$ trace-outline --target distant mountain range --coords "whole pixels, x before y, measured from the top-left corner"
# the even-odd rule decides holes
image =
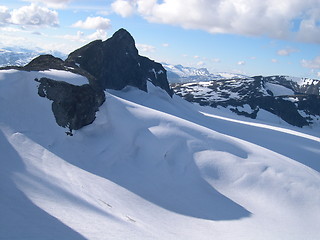
[[[60,52],[56,51],[47,51],[42,49],[38,49],[34,50],[16,47],[7,47],[3,48],[0,48],[0,67],[11,66],[23,66],[29,63],[31,60],[40,55],[46,54],[50,54],[63,59],[66,58],[66,55]]]
[[[173,65],[165,63],[161,63],[167,71],[167,76],[170,83],[177,83],[196,82],[203,81],[218,80],[222,79],[239,78],[244,78],[249,77],[241,74],[222,72],[211,73],[205,68],[201,68],[187,67],[180,65]]]

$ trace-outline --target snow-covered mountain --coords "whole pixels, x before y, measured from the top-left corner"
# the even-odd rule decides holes
[[[319,160],[320,128],[315,126],[311,129],[294,127],[288,124],[278,125],[273,114],[263,110],[259,111],[259,118],[249,120],[242,116],[232,115],[224,109],[196,105],[188,102],[176,95],[172,95],[166,79],[166,73],[159,64],[139,55],[136,50],[133,39],[127,31],[121,29],[106,41],[95,41],[71,53],[65,61],[48,55],[38,57],[24,67],[0,70],[0,239],[31,240],[56,239],[76,240],[143,239],[201,240],[212,239],[221,240],[230,239],[245,240],[318,239],[320,235],[319,225],[320,219],[320,164]],[[126,71],[119,73],[126,61]],[[275,94],[274,85],[267,89]],[[106,73],[116,77],[107,78]],[[107,58],[118,60],[107,62]]]
[[[40,49],[32,49],[34,50],[16,47],[7,47],[5,48],[1,48],[0,51],[0,67],[13,66],[23,66],[30,62],[33,59],[38,56],[42,54],[50,54],[60,58],[64,58],[67,57],[63,53],[56,51],[47,51]]]
[[[167,71],[167,73],[168,79],[170,83],[186,83],[191,82],[206,81],[217,80],[235,78],[246,78],[247,76],[240,74],[229,73],[221,72],[211,73],[205,68],[183,67],[185,66],[179,65],[173,65],[165,63],[161,63]]]
[[[299,127],[317,125],[320,123],[320,98],[319,94],[320,90],[320,81],[311,79],[300,79],[283,76],[273,76],[267,77],[257,76],[257,77],[237,79],[227,79],[201,82],[183,83],[171,84],[176,94],[191,102],[195,102],[201,105],[215,107],[221,106],[230,109],[232,112],[252,118],[256,118],[260,114],[260,110],[265,110],[279,117],[288,123]]]

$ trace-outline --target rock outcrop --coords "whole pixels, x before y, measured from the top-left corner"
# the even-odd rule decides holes
[[[97,79],[97,81],[103,89],[111,89],[120,90],[129,85],[136,87],[144,91],[147,91],[147,81],[150,81],[153,85],[158,86],[165,90],[171,97],[173,93],[170,87],[167,78],[166,71],[161,64],[139,55],[133,37],[124,29],[120,29],[110,38],[105,41],[98,40],[94,41],[68,55],[66,62],[69,66],[78,66],[86,71]]]
[[[38,92],[39,96],[48,98],[48,99],[53,101],[52,104],[52,110],[54,114],[56,121],[59,126],[69,128],[70,131],[69,134],[72,134],[72,130],[76,130],[81,128],[93,122],[95,118],[95,114],[99,108],[105,100],[105,95],[102,90],[98,91],[92,88],[89,84],[85,84],[80,86],[76,86],[62,81],[58,81],[46,78],[41,78],[40,80],[34,79],[40,83],[38,88]]]

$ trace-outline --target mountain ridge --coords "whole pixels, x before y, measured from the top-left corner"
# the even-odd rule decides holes
[[[320,81],[307,79],[300,82],[292,81],[289,77],[281,76],[273,76],[269,77],[255,76],[257,77],[238,79],[226,79],[201,82],[182,83],[172,84],[175,93],[188,101],[197,103],[203,106],[207,106],[216,107],[220,106],[228,109],[237,114],[252,118],[256,118],[261,108],[279,117],[288,123],[299,127],[315,125],[319,124],[320,114],[320,98],[319,94],[320,88]]]

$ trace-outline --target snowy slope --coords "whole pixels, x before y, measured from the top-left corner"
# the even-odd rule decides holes
[[[269,239],[318,239],[320,235],[319,225],[320,219],[320,184],[319,135],[299,131],[295,128],[288,129],[272,127],[264,124],[257,125],[239,120],[219,117],[216,112],[211,112],[186,102],[175,95],[172,100],[166,93],[150,84],[148,93],[129,87],[121,91],[108,91],[105,103],[101,106],[94,123],[75,132],[73,137],[67,136],[62,128],[55,123],[50,107],[50,100],[37,96],[37,83],[32,79],[42,73],[11,71],[0,71],[0,144],[1,148],[0,189],[0,239],[199,239]]]

